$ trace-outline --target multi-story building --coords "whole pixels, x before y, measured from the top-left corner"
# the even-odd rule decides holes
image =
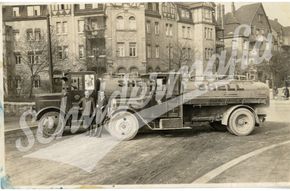
[[[140,3],[111,3],[106,5],[106,30],[105,34],[106,38],[107,62],[107,69],[109,73],[117,72],[118,73],[130,73],[128,72],[137,73],[146,73],[146,52],[145,19],[145,9],[144,4]]]
[[[146,35],[146,46],[147,68],[147,72],[157,71],[155,72],[163,71],[167,71],[176,68],[174,60],[176,57],[178,42],[178,36],[177,13],[177,6],[173,3],[146,3],[145,17],[146,21],[145,25]]]
[[[3,34],[3,77],[4,91],[4,95],[5,97],[14,96],[16,93],[14,86],[15,78],[15,57],[13,52],[14,48],[13,34],[13,30],[11,26],[3,25],[3,30],[2,28]]]
[[[4,6],[3,11],[5,24],[11,26],[17,45],[14,49],[16,68],[23,71],[24,54],[16,47],[22,44],[19,39],[33,40],[37,42],[40,38],[47,42],[48,21],[50,23],[51,43],[54,83],[56,84],[62,74],[69,71],[93,70],[99,73],[142,73],[156,71],[178,70],[181,65],[190,65],[198,59],[201,63],[199,73],[201,75],[211,55],[223,46],[221,35],[223,21],[221,16],[215,18],[215,3],[155,3],[133,3],[81,4],[60,4],[17,6]],[[37,94],[42,88],[47,90],[48,76],[48,68],[45,73],[33,78]],[[39,51],[32,51],[25,53],[31,62],[36,62],[41,56]],[[24,82],[28,83],[27,77],[17,76],[19,84]],[[219,15],[223,8],[219,7]]]
[[[47,57],[47,5],[15,5],[11,6],[3,6],[3,21],[4,25],[11,27],[13,31],[13,43],[14,41],[13,53],[15,64],[14,88],[17,89],[17,94],[29,94],[27,87],[31,87],[31,83],[34,92],[42,92],[48,90],[47,85],[48,73],[46,69],[40,70],[43,60],[48,58]]]
[[[235,63],[236,65],[236,70],[238,74],[246,74],[249,78],[258,79],[265,82],[269,77],[263,70],[258,70],[257,64],[256,64],[254,59],[253,59],[256,54],[261,55],[269,46],[265,45],[268,43],[263,43],[260,47],[258,52],[254,45],[258,42],[264,42],[268,34],[271,33],[271,27],[267,16],[264,10],[262,3],[258,3],[245,5],[236,10],[233,2],[232,5],[232,11],[226,14],[224,20],[225,20],[224,39],[226,49],[231,57],[232,50],[237,50],[237,57],[232,59],[236,60],[240,59],[240,62]],[[238,26],[243,25],[241,24],[248,25],[251,29],[251,33],[248,37],[244,33],[242,29],[238,34],[234,34]],[[240,66],[242,61],[247,67],[245,71]],[[249,51],[249,57],[246,57],[243,52]],[[267,64],[264,62],[259,64],[259,66],[263,66],[263,64]]]

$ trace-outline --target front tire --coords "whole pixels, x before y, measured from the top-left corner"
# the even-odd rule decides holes
[[[40,119],[39,122],[39,127],[41,128],[43,136],[48,137],[57,136],[62,135],[65,124],[64,123],[64,119],[62,115],[58,112],[53,111],[45,113]]]
[[[124,141],[130,140],[134,138],[138,132],[139,128],[139,123],[137,117],[133,114],[127,111],[120,111],[112,116],[108,123],[107,128],[108,131],[111,135],[119,140]]]
[[[248,135],[254,130],[255,126],[255,119],[254,115],[250,110],[243,108],[239,108],[232,113],[230,117],[228,127],[230,132],[231,132],[235,135],[240,136],[244,136]]]

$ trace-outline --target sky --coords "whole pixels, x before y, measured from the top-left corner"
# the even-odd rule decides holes
[[[279,23],[283,25],[284,26],[290,26],[290,2],[271,2],[273,3],[267,2],[263,2],[263,6],[268,17],[273,20],[275,18],[277,18]],[[225,4],[225,12],[230,12],[231,10],[231,4],[230,2],[226,2],[222,4]],[[244,3],[236,2],[235,5],[236,9],[237,9],[241,6],[248,4],[252,4],[250,3]]]

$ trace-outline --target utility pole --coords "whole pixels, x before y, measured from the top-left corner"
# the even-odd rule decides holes
[[[51,94],[53,91],[53,68],[52,55],[51,40],[50,22],[50,16],[48,13],[47,18],[47,26],[48,42],[48,53],[49,69],[49,73],[50,89]]]
[[[171,69],[171,43],[169,43],[169,48],[168,46],[169,50],[169,73]]]

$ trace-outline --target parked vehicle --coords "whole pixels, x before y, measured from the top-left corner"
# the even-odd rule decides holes
[[[127,93],[115,97],[108,101],[108,110],[103,122],[110,134],[120,140],[132,140],[141,128],[147,128],[151,130],[166,130],[187,129],[194,128],[198,122],[209,122],[216,130],[227,130],[231,133],[238,136],[248,135],[254,130],[255,126],[259,126],[266,118],[266,109],[269,105],[269,89],[267,85],[260,82],[256,82],[240,78],[222,79],[225,77],[218,77],[212,80],[208,80],[185,76],[177,73],[163,73],[147,74],[139,77],[135,76],[131,78],[124,76],[116,78],[98,79],[94,72],[80,72],[67,74],[64,79],[64,93],[60,94],[56,94],[38,95],[36,103],[38,112],[37,119],[42,123],[49,118],[56,126],[62,123],[61,125],[72,126],[73,124],[72,120],[68,117],[66,112],[75,105],[82,96],[85,90],[93,91],[92,97],[97,100],[98,91],[104,91],[108,98],[114,91],[119,90],[121,93],[125,89]],[[60,100],[65,97],[68,99],[66,109],[62,110],[60,106]],[[54,128],[52,132],[44,131],[49,135],[56,132]],[[59,116],[68,119],[64,121],[59,120]]]

